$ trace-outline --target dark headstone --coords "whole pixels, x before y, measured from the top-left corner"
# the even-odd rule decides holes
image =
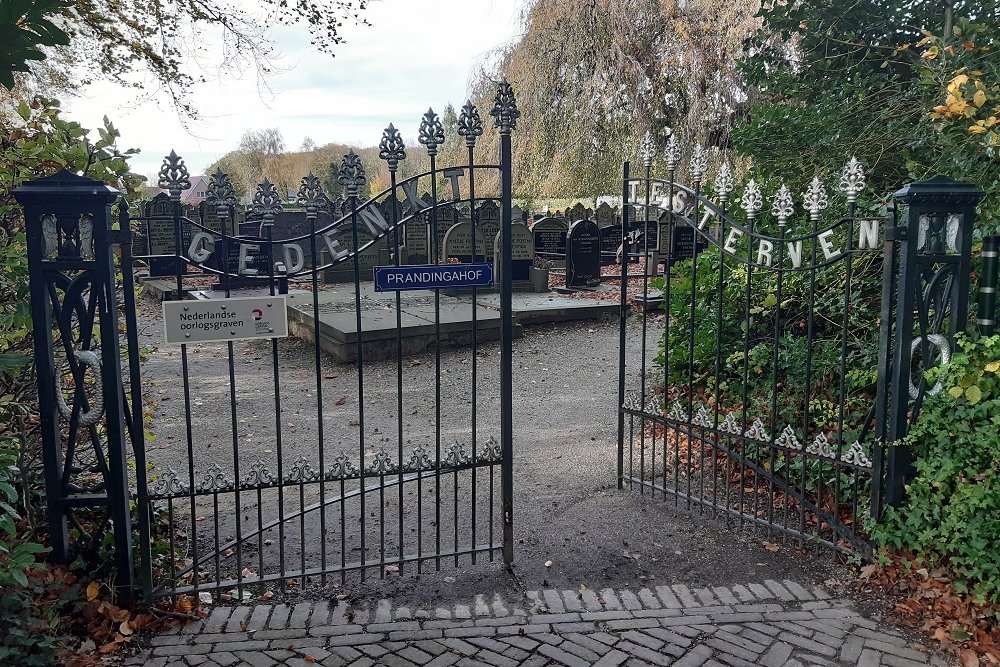
[[[621,224],[599,227],[601,255],[601,261],[602,265],[609,265],[617,263],[617,255],[618,251],[621,246],[622,235]]]
[[[535,250],[536,256],[551,259],[561,259],[565,257],[566,251],[567,226],[563,221],[556,218],[547,217],[536,221],[531,229],[534,235]]]
[[[692,258],[692,256],[701,252],[708,246],[708,242],[702,237],[696,234],[695,229],[686,224],[680,223],[675,223],[671,236],[670,261],[672,265],[674,262]]]
[[[160,193],[143,205],[142,215],[145,219],[142,225],[146,242],[146,248],[142,254],[155,255],[176,255],[178,251],[176,241],[176,230],[174,220],[174,203],[166,193]],[[148,259],[149,277],[158,277],[175,276],[179,269],[182,274],[187,272],[187,263],[172,258]],[[181,221],[181,239],[182,247],[187,245],[191,236],[190,226]]]
[[[415,216],[404,224],[404,240],[405,248],[402,260],[402,264],[425,264],[429,262],[428,233],[428,227],[425,213]]]
[[[576,222],[570,227],[567,237],[567,258],[566,283],[568,287],[591,287],[600,283],[601,269],[601,249],[599,228],[595,222],[588,220],[581,220]]]

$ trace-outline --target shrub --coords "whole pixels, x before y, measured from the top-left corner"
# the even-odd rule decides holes
[[[949,364],[929,371],[929,384],[941,383],[941,390],[926,398],[921,414],[910,433],[899,445],[911,447],[916,458],[916,476],[907,486],[907,499],[901,508],[889,510],[882,523],[875,527],[873,535],[880,544],[898,550],[907,550],[929,566],[947,566],[956,576],[955,587],[960,593],[971,592],[978,603],[1000,601],[1000,477],[1000,352],[1000,335],[974,341],[964,339],[959,341],[959,352]]]

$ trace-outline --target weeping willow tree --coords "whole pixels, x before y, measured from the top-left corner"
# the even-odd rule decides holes
[[[672,129],[684,145],[698,141],[725,151],[729,145],[729,129],[749,101],[736,66],[745,39],[757,29],[759,0],[737,0],[729,4],[706,0],[587,0],[536,0],[524,10],[522,36],[499,55],[495,68],[486,68],[475,78],[474,95],[481,109],[489,109],[494,81],[503,74],[516,89],[521,116],[515,138],[515,189],[526,198],[589,196],[618,192],[621,161],[636,155],[638,143],[648,129],[662,146]]]

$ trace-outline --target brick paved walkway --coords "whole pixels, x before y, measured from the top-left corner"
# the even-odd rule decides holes
[[[215,608],[208,618],[153,638],[151,650],[125,664],[154,667],[231,666],[269,667],[275,665],[427,667],[486,665],[497,667],[564,665],[571,667],[669,665],[676,667],[853,665],[902,667],[949,664],[910,646],[910,642],[892,628],[864,617],[846,601],[833,599],[821,588],[806,589],[792,581],[766,581],[759,584],[693,589],[679,585],[632,590],[529,591],[519,605],[480,596],[467,605],[425,610],[395,606],[388,600],[380,600],[372,609],[346,603],[304,602],[292,605],[253,605]]]

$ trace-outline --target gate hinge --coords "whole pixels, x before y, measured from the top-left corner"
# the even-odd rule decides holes
[[[907,237],[907,230],[906,226],[901,225],[899,226],[891,226],[886,228],[885,235],[885,240],[896,242],[905,241]]]

